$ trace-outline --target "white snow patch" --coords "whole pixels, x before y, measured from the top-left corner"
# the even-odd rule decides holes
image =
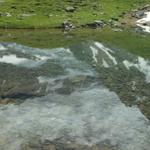
[[[150,21],[150,12],[145,12],[145,15],[147,15],[143,18],[138,20],[137,23],[143,23],[141,24],[146,23]]]
[[[141,19],[140,18],[137,22],[137,26],[141,27],[142,29],[143,27],[143,31],[150,33],[150,25],[148,25],[144,26],[146,25],[142,25],[148,23],[150,24],[150,12],[145,12],[145,17]]]

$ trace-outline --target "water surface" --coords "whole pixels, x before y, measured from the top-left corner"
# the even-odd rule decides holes
[[[131,46],[131,50],[124,47],[120,48],[122,44],[118,46],[110,42],[84,39],[80,41],[71,42],[71,44],[63,43],[66,46],[59,46],[59,40],[55,44],[55,48],[34,48],[10,42],[0,42],[0,96],[1,100],[0,111],[0,149],[5,150],[29,150],[45,149],[44,144],[48,142],[50,144],[54,142],[60,149],[71,149],[72,146],[75,149],[94,149],[94,146],[99,149],[122,150],[149,150],[150,144],[150,94],[150,62],[148,57],[143,57],[142,52],[139,48],[136,54],[133,49],[137,46]],[[142,47],[149,48],[150,46],[148,43]],[[70,148],[64,147],[70,143]],[[139,42],[143,41],[139,38]],[[147,37],[142,37],[148,39]]]

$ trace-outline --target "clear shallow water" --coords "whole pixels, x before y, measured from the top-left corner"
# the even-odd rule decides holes
[[[57,139],[63,140],[64,144],[70,141],[78,144],[91,146],[97,144],[101,145],[105,144],[120,150],[148,150],[150,146],[150,128],[149,115],[147,111],[150,98],[149,92],[150,88],[150,61],[143,58],[118,49],[112,49],[98,42],[84,42],[67,48],[45,49],[35,49],[20,45],[9,43],[0,43],[0,81],[1,99],[7,99],[21,101],[19,105],[14,104],[0,105],[0,149],[5,150],[24,150],[24,145],[37,139],[54,141],[53,140]],[[142,109],[139,104],[148,106]]]

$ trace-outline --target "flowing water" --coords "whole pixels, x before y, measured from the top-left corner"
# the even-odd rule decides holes
[[[100,149],[121,150],[149,150],[150,148],[150,95],[150,60],[131,53],[125,50],[110,47],[102,43],[95,41],[87,41],[66,47],[54,48],[51,49],[33,48],[14,43],[1,42],[0,47],[0,96],[1,100],[0,109],[0,150],[55,150],[54,146],[48,149],[42,147],[47,140],[49,144],[54,141],[59,145],[64,145],[57,148],[61,150],[66,149],[88,149],[94,145],[98,146],[94,150]],[[67,148],[64,146],[70,143],[74,145],[80,145],[79,147]]]

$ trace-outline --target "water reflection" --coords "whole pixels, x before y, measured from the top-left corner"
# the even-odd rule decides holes
[[[150,116],[149,108],[150,88],[150,64],[149,60],[133,55],[125,51],[109,48],[101,43],[95,42],[85,42],[75,45],[66,48],[48,49],[35,49],[15,44],[5,43],[1,43],[0,48],[0,93],[1,101],[8,99],[11,101],[16,101],[25,100],[18,105],[14,104],[0,105],[0,148],[4,150],[16,150],[25,149],[24,145],[29,142],[34,143],[34,139],[38,138],[43,141],[46,140],[53,141],[58,139],[64,143],[73,142],[77,144],[90,146],[99,144],[99,148],[104,145],[118,149],[125,150],[147,150],[150,146],[150,123],[148,119]],[[13,61],[10,59],[13,55]]]

